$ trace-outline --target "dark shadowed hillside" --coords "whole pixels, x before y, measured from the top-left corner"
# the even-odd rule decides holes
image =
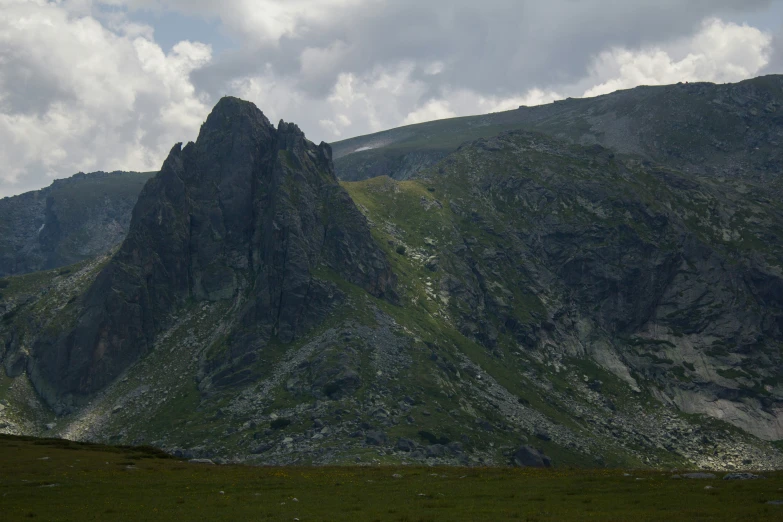
[[[66,179],[56,180],[50,187],[16,196],[0,199],[0,276],[19,274],[65,266],[105,253],[123,240],[128,229],[131,211],[144,184],[154,173],[118,172],[109,173],[98,172],[89,174],[80,173]]]

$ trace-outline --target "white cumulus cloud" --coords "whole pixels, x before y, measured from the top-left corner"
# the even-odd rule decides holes
[[[305,36],[313,25],[328,25],[337,19],[345,16],[350,9],[359,5],[377,2],[377,0],[225,0],[221,1],[207,0],[99,0],[103,4],[123,6],[133,9],[147,9],[170,10],[220,19],[224,25],[232,34],[239,35],[245,40],[262,44],[274,44],[283,37]]]
[[[47,178],[67,176],[81,170],[112,169],[157,170],[174,142],[193,138],[209,109],[208,101],[197,94],[189,79],[190,72],[211,60],[211,47],[200,43],[180,42],[167,55],[137,27],[131,27],[127,33],[110,31],[94,18],[76,14],[53,3],[4,0],[0,15],[0,144],[0,196],[48,184]]]
[[[446,100],[431,100],[422,106],[411,112],[403,119],[403,124],[412,124],[454,117],[458,114],[451,109],[450,103]]]
[[[584,91],[584,96],[594,96],[642,85],[658,85],[676,83],[682,81],[704,81],[720,83],[734,82],[749,78],[760,72],[769,61],[772,39],[770,35],[753,27],[724,22],[718,19],[712,19],[705,22],[697,34],[690,38],[667,46],[637,50],[613,49],[600,54],[592,63],[590,80],[598,83]]]
[[[47,185],[53,177],[68,176],[79,170],[157,170],[173,143],[193,139],[210,109],[221,95],[235,95],[255,102],[273,122],[281,118],[295,122],[314,140],[337,140],[403,125],[448,117],[487,113],[546,103],[569,96],[592,96],[639,85],[699,81],[729,82],[780,71],[783,35],[774,36],[753,26],[730,22],[783,0],[643,0],[633,2],[553,0],[485,0],[481,5],[465,0],[224,0],[0,0],[0,197]],[[226,40],[186,26],[196,17],[205,18]]]

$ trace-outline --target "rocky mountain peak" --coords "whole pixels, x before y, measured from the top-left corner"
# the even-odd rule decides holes
[[[168,323],[170,314],[190,300],[213,302],[232,300],[240,308],[233,338],[224,358],[212,363],[214,367],[233,366],[274,338],[288,343],[320,322],[343,296],[333,284],[316,278],[313,273],[321,267],[379,297],[395,299],[395,278],[383,253],[373,241],[366,220],[334,177],[329,145],[314,146],[295,124],[281,122],[276,130],[254,104],[228,97],[221,99],[203,125],[196,143],[175,145],[160,172],[144,188],[135,207],[128,235],[118,252],[77,305],[75,325],[38,340],[28,369],[42,395],[60,411],[106,385],[141,355],[152,349],[157,333]]]
[[[260,109],[251,102],[245,101],[235,97],[225,96],[219,100],[203,124],[199,136],[199,140],[211,132],[248,130],[259,129],[269,129],[274,128]]]

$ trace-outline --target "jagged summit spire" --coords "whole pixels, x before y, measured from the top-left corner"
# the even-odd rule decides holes
[[[252,102],[248,101],[232,96],[223,96],[212,109],[211,114],[228,114],[240,110],[253,110],[261,112],[259,108]]]
[[[268,119],[254,103],[230,96],[226,96],[220,99],[208,116],[200,131],[199,138],[212,132],[225,132],[234,133],[253,132],[254,129],[265,133],[274,128]]]
[[[290,122],[286,122],[282,119],[280,119],[277,129],[279,130],[277,132],[294,134],[304,136],[304,134],[298,126],[297,124]]]

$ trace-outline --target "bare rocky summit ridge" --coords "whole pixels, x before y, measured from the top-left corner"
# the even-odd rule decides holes
[[[336,171],[341,180],[359,180],[384,174],[397,179],[407,179],[443,158],[464,143],[512,129],[537,131],[582,145],[599,144],[621,154],[628,154],[687,171],[719,178],[738,178],[777,183],[783,163],[783,75],[770,75],[733,84],[687,83],[664,86],[643,86],[592,98],[562,100],[554,103],[492,114],[441,120],[398,128],[334,143]]]

